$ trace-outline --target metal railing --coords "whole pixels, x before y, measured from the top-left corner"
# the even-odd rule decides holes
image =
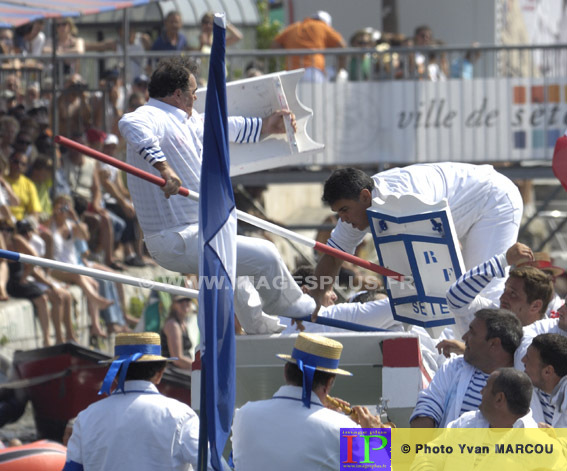
[[[325,56],[326,78],[323,82],[305,81],[297,87],[300,100],[315,111],[309,132],[314,139],[327,145],[325,151],[306,161],[308,165],[337,165],[352,164],[368,166],[449,160],[473,162],[521,163],[530,160],[548,164],[554,143],[567,125],[567,45],[509,46],[374,49],[272,50],[227,51],[227,80],[245,78],[249,64],[263,73],[281,70],[288,56],[297,56],[302,64],[309,65],[310,57],[315,53]],[[109,53],[30,57],[35,63],[15,70],[6,65],[0,72],[0,80],[4,85],[7,75],[17,73],[25,86],[32,82],[39,82],[44,97],[55,96],[58,100],[69,92],[65,87],[65,64],[79,60],[78,71],[85,80],[89,94],[105,110],[102,121],[84,124],[111,130],[112,120],[106,113],[112,103],[110,87],[101,86],[100,80],[105,70],[116,66],[123,74],[125,60],[145,61],[149,65],[166,56],[178,53],[148,52],[128,55]],[[208,55],[198,52],[186,52],[200,64],[199,79],[203,85],[206,81]],[[117,111],[122,112],[130,89],[125,85]],[[58,128],[57,107],[52,106],[54,128]],[[342,65],[349,75],[338,73]],[[63,127],[54,131],[68,134]],[[131,84],[133,77],[126,77],[126,82]],[[7,62],[15,57],[5,56]]]

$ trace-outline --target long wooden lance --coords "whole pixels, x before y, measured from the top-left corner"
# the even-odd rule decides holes
[[[332,256],[354,264],[382,275],[396,280],[400,282],[405,282],[412,281],[412,277],[406,276],[389,269],[321,243],[310,238],[306,237],[284,228],[251,215],[237,209],[237,215],[238,219],[283,237]],[[90,148],[84,145],[60,135],[55,137],[55,142],[76,150],[84,154],[159,186],[165,186],[165,180],[162,178],[128,164],[108,155]],[[181,186],[178,193],[195,201],[199,201],[199,194]]]

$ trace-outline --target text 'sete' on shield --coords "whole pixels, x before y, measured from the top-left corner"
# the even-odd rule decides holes
[[[433,204],[426,203],[416,195],[390,196],[383,199],[375,198],[367,213],[380,265],[405,275],[413,276],[413,283],[387,279],[386,286],[394,318],[399,321],[428,328],[434,328],[454,324],[454,317],[449,310],[446,299],[447,289],[462,275],[464,266],[450,211],[446,200]]]

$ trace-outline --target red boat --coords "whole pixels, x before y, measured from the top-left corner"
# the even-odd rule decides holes
[[[75,417],[92,403],[105,397],[98,393],[109,365],[99,364],[100,360],[107,360],[111,357],[99,351],[92,350],[73,343],[66,343],[61,345],[26,351],[19,351],[14,354],[13,365],[15,372],[33,407],[38,437],[61,441],[67,421]],[[190,405],[190,375],[167,369],[158,388],[162,394]]]

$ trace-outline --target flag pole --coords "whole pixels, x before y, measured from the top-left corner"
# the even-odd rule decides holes
[[[289,239],[318,251],[354,264],[361,267],[401,282],[413,282],[412,276],[406,276],[389,269],[321,243],[310,238],[301,235],[277,225],[261,219],[239,210],[237,210],[237,215],[238,219],[283,237]],[[55,137],[55,142],[82,152],[84,154],[159,186],[165,186],[165,179],[135,167],[129,164],[60,135]],[[199,201],[199,194],[181,186],[178,193],[195,201]]]

